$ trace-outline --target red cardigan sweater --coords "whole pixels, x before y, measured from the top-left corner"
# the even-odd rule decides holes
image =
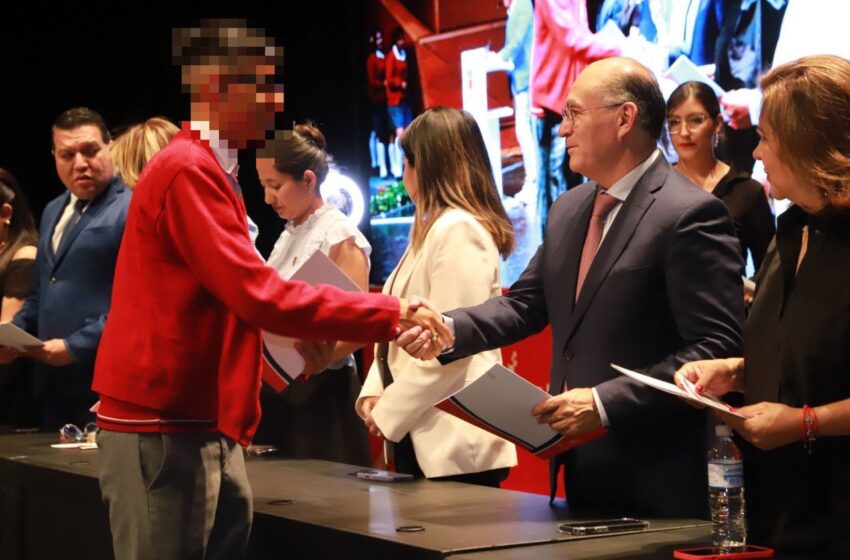
[[[379,57],[377,51],[373,51],[367,58],[366,68],[367,72],[368,94],[370,102],[375,103],[386,103],[386,60],[386,56]]]
[[[147,165],[134,192],[117,261],[111,307],[96,360],[93,389],[101,395],[98,424],[117,431],[218,431],[247,446],[260,418],[261,329],[292,337],[370,342],[390,340],[399,321],[399,300],[376,294],[358,294],[281,279],[276,270],[265,266],[249,240],[244,206],[207,144],[185,128]]]
[[[404,61],[397,59],[391,47],[386,54],[386,101],[388,106],[398,106],[406,96],[406,90],[402,88],[402,84],[407,81],[407,56]]]

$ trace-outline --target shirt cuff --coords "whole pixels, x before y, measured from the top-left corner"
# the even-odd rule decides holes
[[[457,339],[456,338],[455,327],[455,323],[453,318],[442,314],[442,318],[444,323],[450,332],[453,340]],[[440,355],[448,354],[454,351],[454,343],[451,347],[445,348],[442,351]]]
[[[598,412],[600,417],[601,421],[603,427],[608,428],[610,425],[608,418],[601,400],[596,389],[597,388],[592,388],[592,393],[595,403]]]

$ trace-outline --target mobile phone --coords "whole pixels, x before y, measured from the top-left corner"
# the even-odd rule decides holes
[[[565,523],[559,525],[559,532],[571,535],[588,535],[608,533],[614,533],[645,530],[649,527],[649,522],[631,518],[617,518],[613,519],[607,519],[584,521]]]
[[[400,482],[413,480],[413,475],[402,473],[398,473],[390,471],[377,469],[366,469],[354,473],[355,476],[362,479],[389,482]]]
[[[744,559],[769,558],[774,556],[774,551],[770,548],[752,545],[739,545],[741,546],[719,547],[715,546],[675,550],[673,554],[673,558],[681,560],[703,560],[710,559],[723,560]]]

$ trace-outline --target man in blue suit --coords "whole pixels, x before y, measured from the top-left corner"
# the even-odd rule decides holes
[[[33,284],[22,308],[13,319],[13,323],[44,341],[44,345],[25,354],[35,359],[34,384],[36,396],[43,404],[42,429],[56,429],[68,422],[81,426],[94,419],[89,409],[98,399],[91,389],[94,360],[110,304],[114,269],[130,199],[130,191],[114,173],[108,153],[109,133],[101,116],[88,108],[73,108],[60,115],[52,127],[53,151],[57,173],[68,191],[49,203],[43,212]],[[0,348],[0,362],[10,362],[18,353],[8,348]]]

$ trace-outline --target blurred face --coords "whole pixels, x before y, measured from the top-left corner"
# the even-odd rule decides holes
[[[605,168],[610,156],[618,150],[617,127],[617,109],[620,105],[609,105],[605,99],[602,83],[594,74],[592,68],[579,75],[566,100],[559,131],[559,135],[565,139],[570,169],[597,181],[605,175]]]
[[[94,125],[83,125],[70,130],[53,129],[53,152],[58,176],[67,189],[81,200],[91,200],[106,189],[113,177],[113,167],[108,155],[107,145],[104,141],[99,128]]]
[[[680,159],[687,160],[695,156],[713,155],[713,146],[714,138],[721,124],[719,119],[712,119],[703,106],[692,96],[668,112],[668,130],[674,147]]]
[[[212,127],[220,132],[222,138],[227,139],[230,148],[242,149],[253,143],[263,141],[267,130],[274,128],[276,112],[282,112],[284,105],[283,85],[275,83],[275,66],[263,60],[254,58],[247,58],[236,65],[201,67],[200,72],[202,82],[198,90],[198,101],[209,105],[209,119]]]
[[[311,170],[306,171],[304,178],[298,180],[289,174],[279,172],[274,166],[274,160],[270,158],[257,158],[256,167],[264,192],[264,202],[272,207],[281,218],[293,221],[296,225],[301,223],[311,214],[319,200],[315,194],[316,184],[316,176]]]
[[[380,31],[376,32],[374,37],[375,43],[376,48],[380,50],[381,49],[383,49],[383,37],[382,33]]]
[[[759,129],[760,141],[753,153],[755,159],[762,161],[770,186],[771,195],[777,199],[788,199],[810,212],[815,212],[825,207],[825,199],[817,187],[807,184],[796,177],[779,155],[779,143],[770,126],[762,122]]]
[[[418,180],[416,176],[415,169],[409,162],[408,158],[405,155],[404,160],[404,169],[402,181],[407,192],[413,202],[416,203],[419,189]]]

